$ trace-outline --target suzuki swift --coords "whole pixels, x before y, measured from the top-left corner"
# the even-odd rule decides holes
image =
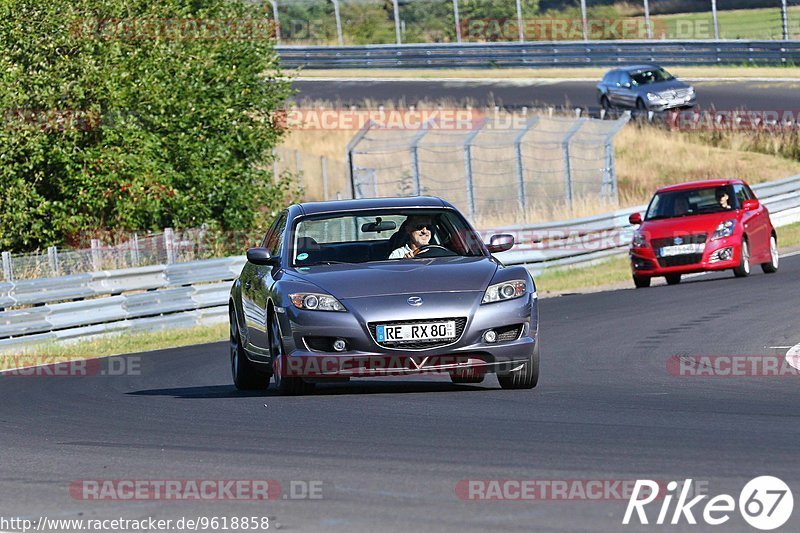
[[[749,186],[741,180],[708,180],[669,186],[658,190],[650,202],[643,220],[640,212],[630,215],[630,223],[639,226],[634,235],[630,250],[630,255],[634,285],[638,288],[649,287],[652,277],[663,276],[670,285],[679,284],[683,274],[695,272],[732,269],[737,277],[749,276],[753,264],[760,264],[765,274],[778,271],[779,258],[777,244],[777,234],[770,219],[768,211],[758,200]]]

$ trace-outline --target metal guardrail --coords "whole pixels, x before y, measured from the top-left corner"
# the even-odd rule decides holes
[[[227,318],[227,301],[231,281],[237,276],[246,261],[245,257],[238,256],[189,263],[155,266],[44,279],[0,283],[0,306],[7,309],[0,312],[0,350],[34,342],[77,338],[101,334],[174,328],[224,322]],[[496,228],[479,232],[484,236],[495,233],[511,233],[517,236],[518,244],[512,251],[496,254],[505,264],[523,264],[536,275],[547,268],[593,263],[626,252],[634,229],[627,221],[631,213],[644,210],[644,205],[600,215],[567,221]],[[774,225],[781,226],[800,221],[800,175],[752,187],[770,211]]]
[[[800,41],[732,40],[705,41],[701,40],[674,41],[670,40],[652,41],[639,40],[635,41],[564,41],[512,43],[414,44],[401,45],[325,46],[277,46],[283,67],[293,68],[437,68],[610,66],[631,63],[693,64],[700,65],[737,64],[784,65],[800,62]]]

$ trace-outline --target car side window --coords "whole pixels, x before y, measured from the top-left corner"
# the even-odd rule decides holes
[[[740,208],[742,206],[745,200],[750,199],[743,185],[739,184],[734,184],[734,193],[737,199],[737,202]]]
[[[743,185],[744,189],[748,197],[748,199],[756,200],[758,198],[757,197],[750,187],[747,185]]]
[[[279,218],[272,233],[271,237],[266,247],[269,251],[271,256],[279,256],[282,250],[287,220],[287,216],[284,212]]]

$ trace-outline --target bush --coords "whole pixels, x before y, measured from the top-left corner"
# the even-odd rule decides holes
[[[224,229],[252,228],[282,204],[288,185],[283,181],[274,185],[270,168],[271,148],[278,143],[283,131],[268,119],[290,93],[290,83],[283,79],[271,38],[262,22],[270,17],[259,6],[233,0],[20,0],[0,3],[0,107],[3,111],[0,137],[0,249],[22,251],[70,241],[76,233],[106,229],[155,230],[166,226],[195,227],[211,222]]]

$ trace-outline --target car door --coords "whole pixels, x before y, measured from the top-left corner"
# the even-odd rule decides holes
[[[622,73],[618,71],[613,73],[609,79],[608,90],[608,98],[611,105],[617,107],[624,106],[624,101],[623,88],[621,85]]]
[[[745,213],[750,215],[746,224],[746,230],[750,238],[751,256],[759,258],[761,260],[765,260],[769,253],[769,248],[770,226],[768,211],[763,205],[759,205],[758,209]],[[755,195],[747,185],[741,184],[734,184],[734,192],[738,199],[743,198],[750,200],[757,199]]]
[[[272,273],[275,267],[266,265],[255,265],[248,263],[241,278],[242,286],[242,304],[245,317],[247,333],[246,349],[256,356],[269,357],[269,352],[266,312],[268,297],[268,292],[272,285]],[[280,252],[287,219],[287,213],[283,211],[278,217],[265,236],[262,246],[268,249],[271,255],[277,256]]]
[[[633,81],[630,75],[626,72],[620,72],[620,98],[622,106],[632,108],[636,106],[637,94],[635,90],[634,91]]]

